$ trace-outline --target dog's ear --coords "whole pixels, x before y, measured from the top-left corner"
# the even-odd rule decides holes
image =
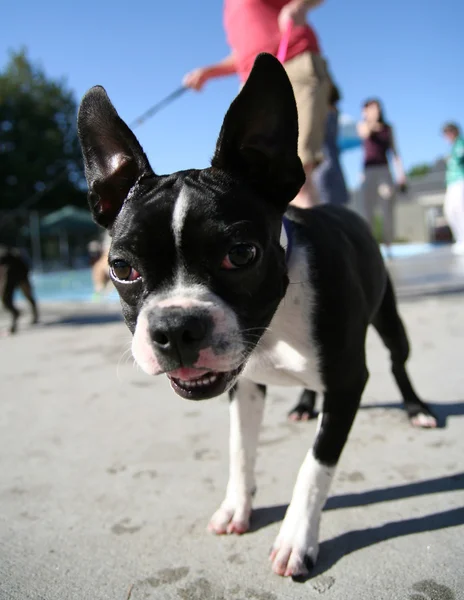
[[[305,174],[297,153],[298,133],[298,115],[292,86],[284,69],[278,60],[271,55],[262,53],[257,57],[249,77],[241,92],[233,102],[225,117],[212,161],[212,166],[221,169],[234,175],[243,177],[280,209],[285,209],[286,205],[296,196],[305,180]]]
[[[89,190],[89,204],[96,222],[105,227],[110,227],[118,214],[130,190],[143,175],[154,175],[149,162],[134,134],[119,116],[109,99],[104,88],[96,85],[88,91],[81,102],[78,115],[78,133],[84,160],[85,172]]]

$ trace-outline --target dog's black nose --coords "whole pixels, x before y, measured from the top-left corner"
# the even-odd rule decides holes
[[[193,313],[177,307],[170,308],[164,307],[152,311],[148,318],[151,339],[156,351],[167,358],[180,361],[183,366],[192,366],[197,360],[200,349],[208,345],[213,325],[211,317],[203,313]]]

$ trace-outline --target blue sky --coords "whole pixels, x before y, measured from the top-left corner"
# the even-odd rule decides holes
[[[0,67],[7,61],[8,50],[27,46],[31,59],[40,63],[50,77],[64,77],[79,99],[92,84],[104,85],[121,116],[128,122],[177,87],[188,70],[221,58],[228,52],[222,25],[222,1],[156,0],[125,3],[105,0],[82,0],[78,3],[52,0],[17,0],[4,7],[0,40]],[[464,124],[464,81],[462,65],[463,48],[461,43],[464,6],[463,0],[391,0],[384,2],[377,0],[326,0],[323,5],[310,14],[310,20],[318,33],[324,53],[344,96],[342,111],[358,119],[362,99],[374,95],[383,99],[388,117],[395,127],[398,145],[406,166],[433,160],[447,151],[439,132],[443,121],[452,119]],[[206,166],[212,154],[224,113],[236,93],[238,81],[233,78],[211,82],[202,93],[189,92],[136,131],[157,173],[164,173],[185,168]],[[343,163],[350,185],[356,184],[361,164],[360,151],[352,151],[344,155]]]

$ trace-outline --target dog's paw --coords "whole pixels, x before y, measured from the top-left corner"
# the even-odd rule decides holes
[[[413,427],[420,428],[433,429],[438,427],[438,420],[428,405],[422,401],[416,398],[414,402],[406,403],[405,404],[406,409],[410,423]]]
[[[288,419],[295,422],[300,421],[308,421],[314,419],[316,415],[315,411],[303,406],[297,406],[288,413]]]
[[[438,424],[436,417],[431,414],[427,412],[419,412],[415,415],[410,417],[410,422],[413,427],[431,429],[437,428]]]
[[[227,534],[236,534],[240,535],[245,533],[249,530],[251,513],[251,502],[244,503],[240,506],[232,507],[233,506],[225,501],[218,510],[213,515],[208,525],[208,530],[213,533],[218,535]]]
[[[297,523],[289,526],[284,522],[280,532],[272,548],[270,556],[273,572],[281,576],[298,577],[307,577],[315,564],[317,559],[319,549],[317,532],[312,531],[310,527],[303,525],[299,527]]]

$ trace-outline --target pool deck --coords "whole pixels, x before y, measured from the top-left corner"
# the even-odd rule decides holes
[[[453,255],[450,246],[435,246],[424,244],[411,244],[393,246],[393,259],[386,259],[386,263],[394,281],[397,293],[400,298],[464,291],[464,257],[457,257]],[[39,274],[33,274],[34,284],[39,300],[43,302],[94,302],[102,299],[95,298],[92,289],[90,269]],[[107,303],[118,303],[118,295],[111,288],[102,300]]]
[[[130,355],[130,337],[116,303],[45,303],[42,307],[42,324],[32,329],[22,320],[18,336],[0,339],[0,474],[0,600],[464,600],[464,368],[464,300],[458,292],[464,289],[464,261],[441,251],[388,263],[399,289],[400,307],[414,351],[408,365],[417,388],[438,414],[441,427],[433,431],[413,430],[399,407],[399,395],[390,375],[386,354],[373,330],[368,333],[367,350],[370,379],[353,429],[339,465],[322,519],[320,556],[312,577],[303,584],[273,576],[266,556],[280,526],[299,465],[315,434],[316,422],[290,424],[285,417],[298,391],[290,388],[270,388],[258,456],[256,505],[250,533],[240,537],[215,537],[204,531],[209,517],[222,499],[227,477],[228,414],[226,397],[197,404],[174,396],[165,377],[151,378],[134,368]],[[2,311],[0,327],[7,322]]]
[[[449,246],[434,247],[430,252],[395,258],[391,260],[386,259],[386,264],[391,275],[399,298],[418,297],[426,295],[432,295],[450,293],[456,293],[464,291],[464,256],[454,256]]]

